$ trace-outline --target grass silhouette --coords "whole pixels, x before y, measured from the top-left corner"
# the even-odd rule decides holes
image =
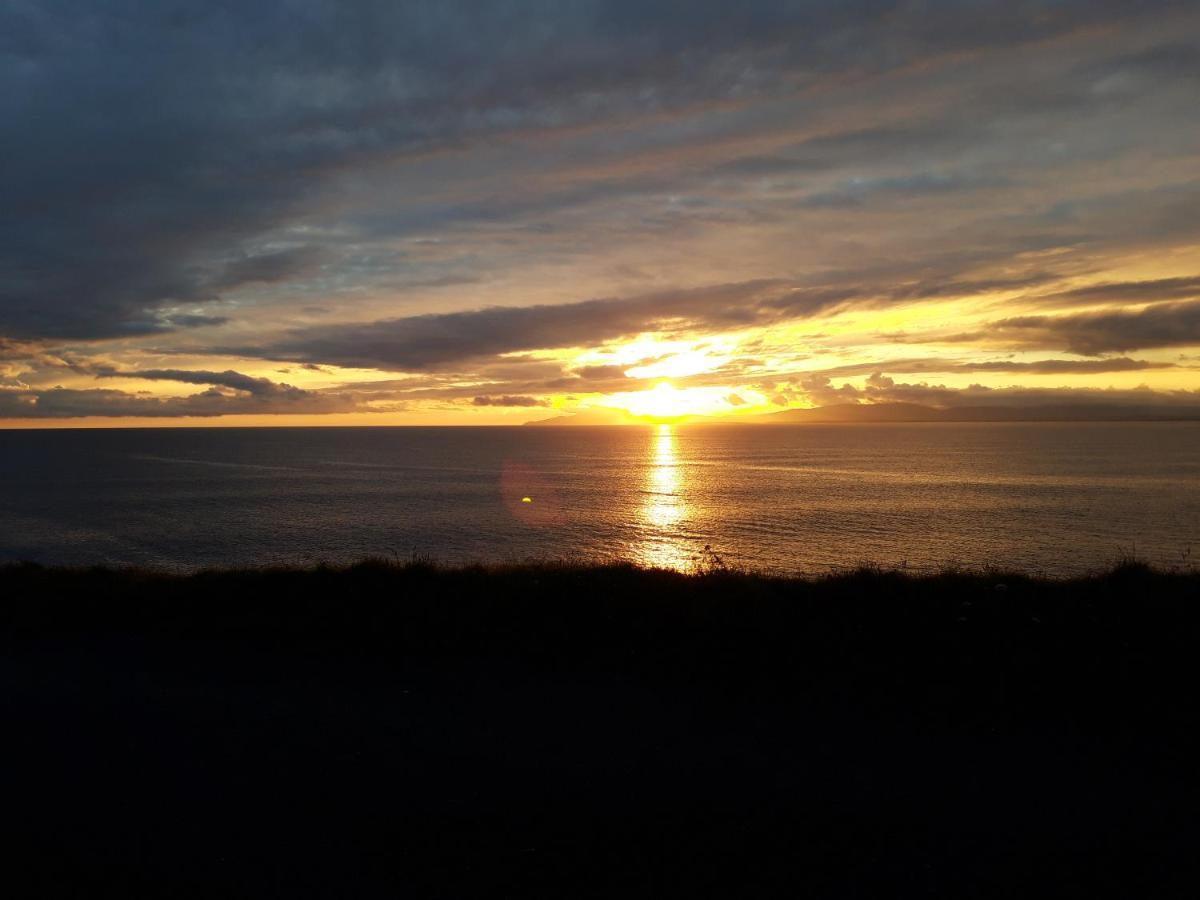
[[[371,561],[343,568],[212,571],[186,576],[131,570],[0,567],[0,653],[6,735],[2,749],[7,881],[17,895],[555,897],[774,896],[1011,896],[1182,895],[1195,870],[1195,787],[1188,737],[1196,730],[1200,573],[1155,571],[1134,559],[1090,579],[1044,580],[1017,574],[951,572],[927,577],[870,568],[812,579],[766,577],[711,564],[695,575],[611,565],[540,564],[442,569],[426,561]]]

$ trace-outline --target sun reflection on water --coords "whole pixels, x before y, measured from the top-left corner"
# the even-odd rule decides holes
[[[671,425],[664,424],[659,426],[650,443],[645,500],[642,511],[643,519],[647,527],[641,551],[642,561],[648,565],[685,570],[691,562],[687,547],[678,532],[678,527],[686,518],[687,509],[682,493],[683,479],[676,451],[675,434]]]

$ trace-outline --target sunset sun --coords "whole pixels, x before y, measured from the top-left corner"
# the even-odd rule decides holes
[[[652,389],[632,396],[627,402],[626,409],[634,415],[650,417],[656,420],[678,418],[694,411],[694,402],[689,402],[688,396],[675,388],[668,382],[663,381]]]
[[[696,417],[722,416],[746,408],[756,407],[763,400],[756,394],[747,390],[748,400],[724,387],[701,387],[677,388],[668,381],[661,381],[652,388],[641,391],[614,393],[603,400],[601,405],[624,411],[634,417],[656,423],[668,423]]]

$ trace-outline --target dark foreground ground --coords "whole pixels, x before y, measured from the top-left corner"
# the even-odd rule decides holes
[[[717,573],[693,578],[627,568],[546,567],[451,571],[369,564],[343,571],[216,573],[187,577],[0,567],[0,852],[5,896],[590,898],[727,897],[1195,897],[1200,886],[1200,781],[1191,733],[1198,724],[1200,575],[1158,575],[1132,565],[1094,580],[1054,583],[991,575],[913,578],[867,572],[808,583]]]

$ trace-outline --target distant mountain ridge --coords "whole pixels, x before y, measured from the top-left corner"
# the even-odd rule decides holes
[[[844,404],[806,409],[793,409],[752,417],[760,424],[834,423],[943,422],[1087,421],[1149,421],[1200,420],[1200,407],[1138,407],[1126,405],[1061,404],[1030,406],[970,406],[939,408],[907,403],[885,403],[881,404]]]
[[[970,406],[939,408],[917,404],[896,402],[876,404],[840,404],[820,407],[788,409],[779,412],[736,417],[696,417],[688,420],[688,424],[727,424],[738,423],[758,425],[813,424],[980,422],[1200,421],[1200,407],[1178,406],[1160,406],[1154,407],[1113,404],[1063,404],[1028,406]],[[559,427],[642,424],[646,422],[615,410],[587,410],[580,413],[527,422],[531,426]]]
[[[544,426],[548,427],[644,424],[621,412],[609,409],[589,409],[577,413],[557,416],[546,419],[536,420],[525,422],[525,426]]]

